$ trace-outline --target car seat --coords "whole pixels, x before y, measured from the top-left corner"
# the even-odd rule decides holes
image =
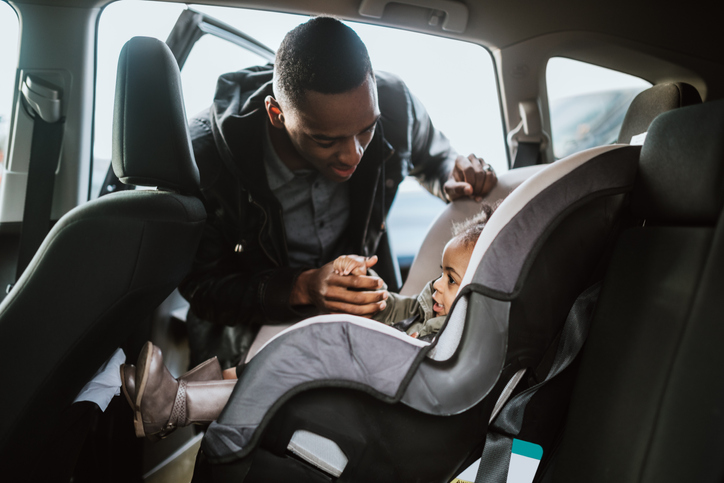
[[[631,212],[641,223],[623,232],[616,243],[582,359],[571,402],[570,412],[555,461],[541,481],[564,482],[720,482],[724,473],[724,387],[717,374],[724,363],[722,315],[724,311],[724,153],[724,101],[715,101],[666,113],[658,117],[651,126],[641,153],[640,169],[632,195]]]
[[[178,68],[167,46],[154,38],[134,38],[125,45],[120,55],[115,101],[112,163],[118,178],[125,183],[158,189],[117,192],[86,203],[64,215],[53,228],[16,284],[0,306],[0,380],[3,390],[0,429],[0,474],[29,477],[36,470],[44,470],[40,462],[48,458],[45,445],[61,425],[62,415],[102,363],[174,289],[189,270],[203,229],[206,213],[200,200],[190,195],[198,189],[199,177],[192,153],[185,116]],[[62,450],[58,445],[49,451]]]
[[[377,322],[352,316],[328,315],[305,320],[275,337],[247,364],[223,413],[207,430],[197,461],[194,481],[377,481],[448,481],[480,452],[496,402],[525,375],[523,388],[550,367],[549,354],[556,349],[559,331],[574,300],[594,281],[634,177],[640,148],[614,145],[588,150],[547,167],[526,181],[501,204],[478,241],[459,294],[439,337],[431,346]]]

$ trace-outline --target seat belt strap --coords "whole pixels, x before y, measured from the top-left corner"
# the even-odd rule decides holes
[[[513,169],[540,164],[541,157],[540,152],[541,142],[529,142],[519,141],[518,143],[516,155],[513,164]]]
[[[40,115],[36,115],[34,121],[24,209],[22,229],[16,276],[16,280],[20,277],[49,231],[50,219],[55,179],[55,172],[57,168],[62,144],[64,129],[64,117],[56,122],[50,123],[43,120]]]
[[[475,483],[506,483],[514,438],[521,432],[526,406],[538,390],[545,384],[564,370],[578,355],[587,337],[597,300],[603,283],[599,281],[580,294],[574,302],[562,329],[561,337],[551,369],[544,380],[513,397],[503,408],[487,432],[485,445],[476,477]]]

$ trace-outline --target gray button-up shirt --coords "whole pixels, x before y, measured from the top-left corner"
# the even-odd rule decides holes
[[[348,183],[339,183],[329,180],[314,169],[291,171],[278,156],[272,145],[269,134],[270,127],[267,122],[265,131],[264,152],[264,164],[270,189],[282,206],[290,266],[295,267],[318,267],[338,256],[342,244],[342,236],[348,224],[350,204]]]

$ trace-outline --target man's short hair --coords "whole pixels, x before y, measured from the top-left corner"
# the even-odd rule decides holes
[[[307,91],[313,91],[325,94],[336,94],[346,92],[360,86],[372,72],[371,62],[365,45],[354,31],[337,19],[330,17],[315,17],[287,33],[276,54],[275,65],[275,89],[283,91],[274,93],[287,99],[297,107]]]

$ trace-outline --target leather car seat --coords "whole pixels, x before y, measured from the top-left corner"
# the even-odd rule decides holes
[[[724,323],[724,166],[724,101],[717,101],[664,113],[652,123],[642,149],[639,173],[632,195],[631,212],[641,223],[623,232],[616,243],[582,359],[561,444],[552,467],[541,480],[548,482],[614,482],[618,483],[719,482],[724,474],[724,387],[717,372],[724,364]]]
[[[44,444],[60,424],[61,415],[103,362],[174,289],[189,270],[203,229],[206,214],[201,201],[191,195],[198,190],[199,177],[191,149],[177,63],[164,43],[152,38],[133,38],[124,46],[119,59],[113,130],[113,169],[122,182],[156,189],[116,192],[84,204],[65,214],[51,230],[31,262],[0,307],[0,383],[3,392],[0,425],[0,474],[30,477],[48,455],[43,453]]]

